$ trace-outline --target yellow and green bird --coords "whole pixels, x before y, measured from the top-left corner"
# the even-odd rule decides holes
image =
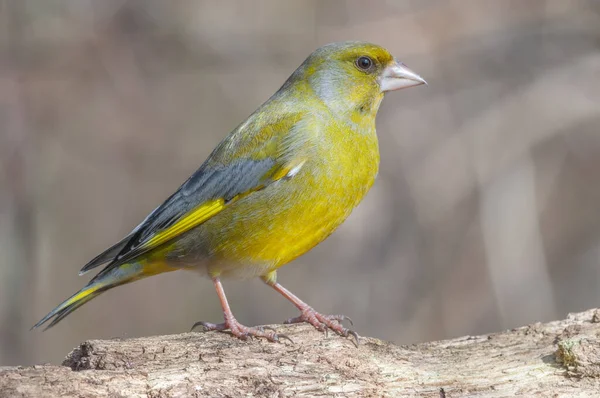
[[[343,316],[329,316],[320,314],[277,282],[277,270],[323,241],[346,219],[372,186],[378,171],[379,153],[375,125],[376,114],[386,92],[423,84],[424,80],[380,46],[363,42],[343,42],[325,45],[312,53],[288,79],[278,91],[224,139],[194,174],[160,206],[153,211],[126,237],[96,257],[83,267],[80,274],[108,263],[86,286],[55,308],[33,327],[37,328],[50,320],[49,329],[80,306],[109,289],[152,275],[181,269],[198,271],[212,279],[224,311],[224,322],[219,324],[199,322],[206,330],[230,330],[233,335],[243,339],[254,335],[276,342],[281,336],[270,330],[247,327],[239,323],[231,312],[221,282],[226,277],[259,277],[300,309],[300,315],[287,322],[308,322],[320,330],[329,328],[342,335],[357,335],[342,326]]]

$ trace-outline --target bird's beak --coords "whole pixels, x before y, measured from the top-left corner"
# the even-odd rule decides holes
[[[407,67],[407,66],[400,62],[394,62],[386,67],[383,71],[380,78],[380,87],[382,92],[392,91],[423,84],[427,84],[425,80]]]

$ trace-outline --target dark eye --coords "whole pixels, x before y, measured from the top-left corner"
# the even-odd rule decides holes
[[[369,71],[372,67],[374,63],[372,59],[366,56],[360,56],[356,61],[356,66],[361,70],[365,71]]]

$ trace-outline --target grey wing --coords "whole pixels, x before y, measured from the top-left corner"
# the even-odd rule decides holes
[[[88,271],[114,259],[121,251],[127,244],[131,237],[131,234],[130,234],[123,239],[95,257],[91,260],[80,270],[79,275],[82,275],[88,272]]]
[[[137,230],[118,256],[122,256],[134,248],[141,245],[154,235],[172,225],[191,210],[203,203],[212,200],[222,198],[227,202],[237,195],[248,191],[260,185],[265,176],[275,165],[275,161],[271,158],[258,161],[244,159],[225,166],[202,167],[197,171],[169,198],[151,214],[143,224],[139,226]]]
[[[236,161],[229,165],[202,166],[172,195],[151,213],[125,238],[90,261],[80,272],[80,275],[106,262],[112,261],[97,277],[111,269],[145,252],[139,248],[156,234],[168,228],[197,206],[207,201],[222,198],[227,202],[237,195],[255,189],[265,183],[265,176],[272,170],[276,163],[275,159],[268,158],[261,160],[254,160],[244,159]]]
[[[95,257],[91,260],[80,270],[79,274],[80,276],[86,273],[90,270],[110,261],[112,261],[121,253],[123,249],[130,241],[132,237],[146,222],[159,208],[155,208],[146,218],[125,237],[120,241],[104,251]]]

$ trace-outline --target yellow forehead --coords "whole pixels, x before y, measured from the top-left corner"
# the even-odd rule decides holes
[[[315,61],[335,60],[342,61],[352,61],[362,56],[367,56],[373,59],[380,65],[387,65],[394,61],[394,58],[389,51],[379,45],[363,42],[340,42],[326,45],[316,50],[310,57]]]

